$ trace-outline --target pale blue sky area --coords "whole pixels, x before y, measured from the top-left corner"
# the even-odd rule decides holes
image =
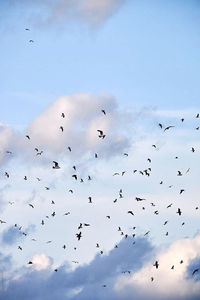
[[[79,22],[66,22],[61,28],[55,25],[44,27],[31,24],[25,16],[27,12],[26,8],[20,13],[17,5],[8,5],[1,1],[0,42],[1,47],[0,64],[0,120],[11,125],[27,124],[60,95],[87,92],[95,94],[107,93],[113,95],[122,105],[131,106],[153,106],[163,109],[173,109],[198,108],[200,87],[199,77],[200,63],[200,5],[199,1],[190,0],[186,1],[180,0],[167,1],[151,0],[132,0],[125,3],[118,11],[96,29],[91,29],[86,24]],[[24,31],[27,26],[32,31]],[[28,43],[30,39],[34,40],[33,44]]]

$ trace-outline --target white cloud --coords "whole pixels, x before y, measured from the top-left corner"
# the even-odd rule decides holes
[[[155,259],[159,262],[159,267],[157,270],[153,265],[154,261],[148,263],[141,269],[129,278],[125,277],[120,277],[115,285],[115,289],[120,293],[128,289],[128,290],[137,291],[138,295],[142,294],[144,299],[148,298],[161,299],[170,299],[174,298],[179,299],[200,295],[200,286],[198,281],[194,281],[193,278],[187,278],[187,270],[192,260],[199,256],[200,240],[200,235],[198,234],[193,238],[189,238],[178,240],[173,243],[166,249],[158,253]],[[153,282],[151,282],[151,277],[155,278]],[[174,265],[174,270],[170,268]],[[179,263],[183,260],[182,264]]]
[[[118,148],[128,147],[128,140],[120,132],[120,126],[118,126],[117,121],[121,118],[117,108],[117,104],[114,98],[107,95],[103,95],[95,97],[90,94],[76,94],[69,96],[63,96],[58,99],[51,105],[37,118],[31,123],[27,130],[27,131],[31,138],[31,143],[37,147],[47,149],[53,152],[63,151],[67,152],[67,148],[69,145],[72,149],[72,154],[85,155],[85,151],[96,151],[106,144],[107,137],[109,141],[109,149],[113,156],[113,145],[120,144]],[[99,139],[97,130],[99,129],[105,131],[106,136],[105,140]],[[105,115],[101,112],[102,108],[106,111],[107,115]],[[63,112],[65,114],[65,118],[60,117]],[[60,126],[64,128],[63,132],[61,131]]]
[[[12,8],[16,2],[18,6],[22,4],[23,11],[23,15],[27,13],[28,16],[32,10],[32,20],[36,25],[45,26],[56,24],[60,24],[64,25],[66,22],[74,20],[82,21],[92,27],[97,27],[104,22],[114,13],[127,1],[125,0],[62,0],[34,0],[36,1],[28,0],[24,0],[19,3],[16,0],[11,0]]]
[[[51,261],[50,258],[43,253],[44,254],[35,254],[32,259],[33,265],[34,268],[38,271],[46,269],[51,265]]]

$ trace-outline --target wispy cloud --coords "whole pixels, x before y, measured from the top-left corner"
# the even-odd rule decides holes
[[[21,1],[11,0],[9,2],[11,10],[13,8],[19,10],[25,14],[37,25],[41,26],[60,25],[64,25],[70,21],[74,20],[83,22],[94,28],[99,26],[104,22],[113,14],[127,1],[125,0],[77,0],[40,0],[42,1],[36,0],[35,1],[29,0]],[[34,17],[31,17],[31,10]]]

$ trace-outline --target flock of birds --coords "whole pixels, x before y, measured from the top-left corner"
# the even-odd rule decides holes
[[[92,224],[86,223],[80,223],[77,228],[78,232],[76,234],[77,241],[79,241],[83,238],[82,231],[83,227],[88,227]],[[152,168],[150,167],[144,170],[133,170],[133,174],[138,173],[143,176],[150,176],[151,174]],[[84,182],[83,178],[79,178],[76,172],[78,170],[74,164],[73,166],[74,174],[72,174],[72,177],[75,181],[80,180],[80,182]],[[106,138],[105,132],[101,129],[97,129],[97,138],[102,139]],[[160,122],[158,125],[161,130],[165,132],[174,128],[175,126],[171,126],[164,127]],[[52,169],[58,170],[61,168],[58,161],[52,161]],[[36,156],[40,156],[44,154],[43,151],[38,149],[36,146],[34,149]],[[120,226],[118,226],[118,230],[123,238],[127,238],[130,236],[123,232]],[[117,198],[112,202],[116,203],[119,199],[123,198],[123,192],[121,188],[119,191],[119,198]],[[22,227],[17,224],[13,225],[21,231],[24,236],[27,236],[28,233],[22,231]],[[121,174],[119,172],[115,172],[112,176],[124,176],[126,171],[122,171]],[[158,269],[160,264],[159,261],[156,261],[151,265],[157,269]],[[195,268],[192,272],[193,277],[200,270],[200,266],[199,268]],[[137,196],[135,199],[138,202],[142,202],[147,200]],[[180,217],[183,211],[179,207],[176,212]],[[88,204],[93,203],[93,199],[90,195],[88,198]],[[124,274],[131,274],[131,270],[125,270],[121,272]],[[133,216],[135,215],[132,210],[128,210],[127,214]],[[106,117],[107,113],[103,108],[100,112]],[[183,172],[179,170],[177,172],[177,176],[183,176]],[[6,170],[5,173],[5,177],[9,180],[10,175]],[[29,141],[31,141],[31,136],[26,134],[25,138]],[[66,129],[61,125],[59,129],[62,133]],[[12,151],[8,150],[5,152],[9,155],[12,155]],[[60,116],[61,118],[65,118],[65,114],[63,111]],[[34,210],[34,205],[31,203],[27,204]],[[166,208],[171,208],[174,203],[170,203]],[[148,236],[151,231],[147,231],[143,236]],[[190,152],[194,153],[196,148],[192,147]],[[94,157],[98,160],[98,153],[94,153]],[[87,180],[91,182],[92,178],[89,174]],[[159,211],[155,209],[154,214],[158,216]],[[8,223],[5,221],[0,219],[0,223],[3,224]],[[56,213],[55,210],[50,216],[55,217]],[[43,227],[45,223],[44,219],[40,222]],[[155,203],[151,202],[151,207],[156,207]],[[69,210],[68,212],[64,213],[64,217],[70,214]],[[29,261],[27,265],[32,265],[34,261]],[[149,157],[147,160],[150,165],[152,161]],[[23,249],[20,244],[18,248],[21,252]],[[71,152],[72,148],[68,145],[68,151]],[[112,217],[108,214],[105,218],[109,219]],[[181,189],[179,193],[181,194],[186,190]],[[168,224],[168,219],[163,224],[164,226]],[[96,243],[96,248],[100,248],[99,243]],[[61,247],[66,250],[66,243]],[[174,270],[175,266],[173,264],[170,269]],[[23,180],[28,180],[27,176],[25,175]],[[73,190],[69,188],[69,192],[73,194]],[[10,206],[14,204],[14,202],[9,201]],[[184,263],[183,259],[180,259],[180,264]],[[158,148],[154,143],[151,147]],[[76,259],[73,263],[77,264],[79,263]],[[36,178],[39,182],[42,179],[38,177]],[[46,191],[51,187],[45,186]],[[154,282],[154,277],[151,277],[150,280]],[[127,157],[129,154],[127,153],[122,154]],[[100,254],[104,254],[103,250],[100,250]],[[196,116],[196,118],[200,118],[199,113]],[[188,170],[184,173],[188,173],[190,171],[190,167]],[[51,204],[56,204],[52,199]],[[137,234],[132,234],[133,239]],[[177,155],[175,158],[176,159],[180,158]],[[136,226],[131,229],[136,230]],[[51,240],[46,242],[51,244]],[[108,286],[105,283],[103,286],[104,287]],[[144,205],[141,209],[145,210]],[[184,119],[181,119],[181,122],[184,122]],[[196,130],[199,130],[199,127],[196,127]],[[160,181],[160,184],[163,184],[163,181]],[[165,235],[168,236],[168,230]],[[115,245],[115,248],[118,248],[118,245]],[[57,272],[58,268],[53,271]],[[182,226],[185,224],[183,221]],[[47,215],[46,218],[50,218]],[[133,245],[136,243],[133,241]],[[198,207],[195,208],[197,211]],[[73,248],[76,250],[76,247]]]
[[[88,223],[80,223],[77,228],[78,232],[76,233],[76,237],[79,242],[83,238],[82,231],[83,227],[88,227],[91,225]],[[133,174],[137,173],[143,176],[151,176],[152,167],[148,167],[147,169],[141,170],[134,169]],[[158,126],[164,133],[168,131],[173,129],[175,126],[170,125],[165,127],[162,123],[158,123]],[[97,129],[97,137],[100,139],[106,139],[106,133],[101,129]],[[58,161],[52,161],[52,169],[58,170],[61,168]],[[40,156],[44,154],[44,150],[39,150],[38,147],[34,148],[36,156]],[[24,236],[28,236],[28,233],[22,231],[22,227],[17,224],[14,224],[14,227],[21,231]],[[118,230],[123,238],[127,238],[130,236],[123,232],[120,226],[118,226]],[[73,166],[74,173],[72,177],[75,181],[79,180],[78,176],[76,173],[76,165]],[[112,176],[123,176],[127,172],[125,171],[120,172],[115,172]],[[146,201],[146,198],[136,197],[134,198],[138,202]],[[193,276],[200,271],[200,265],[199,268],[195,268],[192,272],[192,276]],[[159,268],[159,263],[157,260],[151,265],[157,269]],[[183,211],[179,207],[176,212],[180,217]],[[124,274],[131,274],[132,270],[125,270],[121,272]],[[119,191],[119,199],[123,198],[123,193],[121,188]],[[132,210],[128,210],[127,214],[133,216],[135,215]],[[89,195],[88,200],[89,204],[93,203],[93,199]],[[6,170],[5,173],[5,177],[9,180],[10,175]],[[178,170],[177,172],[177,176],[183,176],[182,171]],[[25,138],[30,141],[32,136],[26,134]],[[61,125],[58,129],[62,132],[66,129]],[[101,113],[105,116],[107,115],[106,111],[102,108]],[[46,224],[43,218],[40,225],[44,226]],[[60,114],[61,118],[65,118],[65,113],[63,112]],[[0,220],[0,224],[4,224],[8,222],[3,220]],[[33,210],[35,206],[31,203],[28,204]],[[166,208],[171,208],[174,203],[170,203]],[[147,231],[143,236],[148,236],[151,231]],[[72,152],[72,149],[69,145],[67,148],[69,152]],[[191,152],[194,153],[195,152],[195,148],[191,146]],[[184,193],[186,189],[180,189],[180,194]],[[159,211],[155,209],[154,214],[158,216]],[[12,151],[8,150],[5,152],[10,155],[12,154]],[[56,213],[55,210],[50,216],[55,217]],[[20,244],[18,247],[20,251],[24,250]],[[34,43],[34,39],[30,39],[28,43]],[[98,153],[94,153],[94,156],[97,160],[98,156]],[[153,207],[157,206],[153,202],[149,204]],[[69,211],[63,214],[67,217],[70,213]],[[164,227],[168,223],[168,219],[163,223]],[[147,160],[150,165],[152,161],[149,157]],[[157,145],[153,143],[152,147],[157,149]],[[34,261],[30,261],[26,264],[32,265]],[[89,174],[87,180],[91,181],[92,179]],[[109,219],[112,217],[108,214],[105,218]],[[198,112],[195,117],[198,119],[200,116]],[[99,243],[96,243],[96,248],[100,248]],[[115,203],[118,201],[118,197],[112,202]],[[174,270],[175,266],[173,264],[170,269]],[[200,128],[198,125],[194,130],[199,130]],[[27,176],[25,175],[23,180],[28,180]],[[80,182],[84,182],[84,178],[80,178]],[[69,188],[69,192],[73,194],[73,190]],[[9,202],[10,205],[14,205],[14,202],[10,201]],[[185,262],[181,259],[179,263],[182,264]],[[128,153],[122,154],[128,158]],[[79,263],[76,259],[73,263],[77,264]],[[39,182],[42,179],[38,177],[36,178]],[[51,187],[45,186],[46,191]],[[66,249],[65,243],[61,248]],[[149,278],[153,283],[154,277]],[[30,31],[29,27],[24,29],[27,31]],[[100,254],[104,254],[103,250],[100,250]],[[103,283],[102,287],[106,287],[107,285]],[[184,122],[184,117],[179,121]],[[52,199],[51,204],[56,204]],[[132,234],[133,239],[137,234]],[[58,267],[53,271],[58,272]],[[190,172],[190,168],[184,173]],[[168,236],[168,230],[164,235]],[[177,155],[175,158],[176,159],[180,158]],[[186,223],[182,222],[182,227]],[[53,241],[47,241],[47,243],[51,243]],[[141,209],[145,210],[144,205]],[[160,181],[160,184],[163,184],[163,181]],[[118,248],[118,245],[115,245],[115,248]],[[199,206],[194,209],[198,210]],[[136,229],[136,226],[131,229]],[[46,218],[50,218],[47,215]],[[133,241],[133,245],[136,243]],[[173,187],[171,185],[169,188]],[[76,250],[76,247],[73,248]],[[36,240],[32,239],[34,241]]]

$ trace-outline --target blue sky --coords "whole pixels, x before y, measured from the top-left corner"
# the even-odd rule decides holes
[[[195,269],[200,269],[199,250],[200,245],[199,222],[199,131],[200,124],[198,114],[200,110],[199,100],[200,40],[200,1],[117,0],[24,0],[0,1],[0,154],[1,176],[0,203],[0,255],[1,269],[0,299],[33,300],[57,299],[132,300],[132,294],[137,295],[137,300],[197,300],[200,293],[199,272],[192,273]],[[60,169],[52,169],[53,161],[58,161]],[[82,231],[82,238],[78,242],[76,234]],[[78,230],[80,223],[91,224]],[[99,129],[104,131],[105,138],[98,134]],[[183,213],[180,217],[177,213],[179,207]],[[154,265],[155,261],[159,262],[158,271]],[[145,200],[136,202],[136,196]],[[92,197],[92,205],[87,201]]]
[[[116,97],[121,105],[152,106],[163,108],[178,109],[198,106],[199,100],[199,36],[199,1],[151,1],[126,1],[115,14],[103,22],[96,28],[91,28],[90,24],[75,20],[55,21],[55,23],[44,26],[37,24],[37,20],[29,19],[28,16],[33,5],[19,5],[10,0],[10,6],[1,1],[2,16],[1,21],[1,79],[0,102],[3,107],[1,115],[2,120],[8,123],[27,123],[60,95],[87,92],[95,94],[107,93]],[[41,14],[45,14],[45,9],[38,3]],[[25,27],[31,27],[31,32],[24,31]],[[36,43],[28,44],[29,39],[33,39]],[[19,112],[13,115],[12,110]],[[35,20],[36,26],[32,25]]]

